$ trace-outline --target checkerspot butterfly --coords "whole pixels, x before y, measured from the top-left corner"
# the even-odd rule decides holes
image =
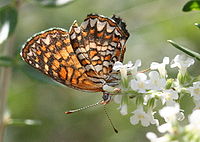
[[[116,61],[123,61],[123,57],[126,49],[125,44],[129,36],[129,34],[126,28],[126,24],[118,17],[114,15],[111,19],[104,16],[95,14],[89,14],[79,27],[76,20],[72,25],[69,31],[59,28],[52,28],[39,33],[30,38],[24,45],[22,49],[21,54],[23,60],[33,67],[50,77],[56,81],[65,85],[72,88],[86,91],[95,92],[103,92],[103,99],[104,103],[109,101],[109,93],[104,91],[103,88],[105,84],[113,86],[116,85],[117,78],[113,74],[112,67]]]

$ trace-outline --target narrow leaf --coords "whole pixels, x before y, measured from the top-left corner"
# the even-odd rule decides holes
[[[17,22],[17,12],[15,8],[8,6],[0,8],[0,44],[4,42],[8,37],[10,35],[14,32]]]
[[[192,1],[188,1],[184,6],[182,10],[185,12],[193,11],[200,10],[200,0],[190,0]]]
[[[6,67],[14,65],[13,64],[13,59],[9,57],[5,56],[0,56],[0,66],[6,66]]]
[[[179,45],[173,41],[172,40],[168,40],[168,42],[174,46],[176,48],[182,51],[190,56],[191,56],[195,58],[200,61],[200,54],[191,50],[184,47],[180,45]]]
[[[74,1],[75,0],[32,0],[32,1],[37,3],[42,6],[49,7],[59,7],[67,5]]]

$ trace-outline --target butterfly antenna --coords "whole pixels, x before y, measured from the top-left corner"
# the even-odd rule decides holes
[[[117,132],[118,134],[118,130],[115,128],[113,123],[112,122],[112,121],[107,112],[106,109],[105,104],[104,106],[104,111],[106,115],[109,120],[112,127],[116,134]]]
[[[103,100],[98,101],[97,103],[93,104],[83,107],[77,109],[66,111],[65,114],[71,114],[72,113],[81,111],[91,107],[93,107],[100,104],[102,101]]]

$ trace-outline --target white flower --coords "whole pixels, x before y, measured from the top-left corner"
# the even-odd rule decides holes
[[[146,135],[146,136],[151,142],[155,142],[157,138],[157,135],[156,134],[152,132],[148,132]]]
[[[170,138],[166,136],[159,137],[158,138],[156,134],[152,132],[148,132],[146,135],[147,138],[152,142],[169,142],[170,140]]]
[[[188,88],[188,91],[192,94],[190,95],[194,97],[194,100],[196,100],[200,101],[200,81],[196,82],[193,82],[193,86]]]
[[[149,83],[148,86],[149,84],[149,89],[156,90],[163,90],[161,89],[165,88],[166,84],[166,80],[164,78],[160,78],[159,73],[156,71],[152,71],[149,73],[150,81],[149,79]]]
[[[176,120],[177,116],[177,115],[180,111],[180,108],[178,103],[173,106],[166,106],[162,108],[159,112],[160,116],[163,117],[166,122],[174,122]]]
[[[158,69],[159,72],[162,78],[163,78],[167,77],[167,73],[165,67],[168,63],[169,65],[169,57],[164,57],[163,59],[163,63],[152,62],[150,68],[151,69],[153,70]]]
[[[122,99],[126,99],[124,98],[128,96],[121,95],[117,95],[115,96],[114,97],[114,101],[118,104],[120,104],[120,107],[116,108],[119,109],[121,114],[123,115],[127,115],[128,113],[128,108],[127,110],[128,105],[127,107],[127,102]]]
[[[135,79],[131,80],[130,85],[132,89],[138,91],[140,93],[145,93],[148,86],[147,85],[147,78],[146,74],[142,73],[138,73],[137,75],[136,73],[136,81]]]
[[[160,97],[163,105],[164,104],[166,103],[167,106],[174,106],[176,104],[175,100],[177,100],[179,96],[178,97],[178,92],[171,89],[167,90],[163,90],[163,93],[159,94]]]
[[[133,66],[132,62],[130,61],[129,60],[128,64],[122,65],[124,64],[119,61],[115,62],[115,63],[113,67],[113,70],[118,71],[119,71],[124,68],[129,71]]]
[[[161,133],[169,132],[172,133],[173,132],[173,128],[171,123],[165,123],[157,127],[158,131]]]
[[[195,130],[200,131],[200,110],[194,110],[190,116],[188,118],[190,123],[188,127],[190,130]]]
[[[127,104],[123,103],[124,104],[121,104],[119,108],[117,109],[119,109],[121,114],[123,115],[127,115],[128,113]]]
[[[151,124],[155,124],[157,127],[159,125],[159,121],[158,120],[154,118],[154,114],[157,112],[153,112],[150,108],[147,112],[148,116],[149,114],[150,122]]]
[[[135,64],[130,68],[132,75],[136,75],[138,72],[138,67],[142,66],[141,65],[141,60],[137,59],[139,60],[136,60]]]
[[[128,79],[127,73],[133,66],[132,62],[131,61],[127,62],[129,63],[124,65],[120,62],[119,61],[115,62],[115,63],[113,67],[113,70],[118,71],[120,71],[122,82],[123,86],[128,87],[126,86],[127,82],[127,77]]]
[[[150,111],[147,113],[144,111],[142,106],[140,104],[136,110],[132,112],[134,115],[130,117],[130,120],[131,124],[135,125],[139,123],[140,120],[141,122],[141,124],[146,127],[150,125],[151,124],[157,124],[157,120],[155,118],[154,120],[153,114],[154,116],[154,112]]]
[[[176,56],[172,61],[171,68],[178,67],[179,68],[179,72],[183,75],[185,75],[186,72],[188,67],[189,67],[194,64],[194,59],[190,58],[183,54],[181,55],[176,55]]]

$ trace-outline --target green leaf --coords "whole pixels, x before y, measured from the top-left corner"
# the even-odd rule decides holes
[[[8,67],[9,66],[13,66],[13,62],[14,63],[12,58],[5,56],[0,56],[0,66],[4,66]]]
[[[192,1],[188,1],[184,6],[182,10],[185,12],[193,11],[200,10],[200,0],[190,0]]]
[[[73,0],[32,0],[32,1],[37,3],[42,6],[47,7],[59,7],[67,5],[75,1]]]
[[[195,22],[195,26],[199,28],[200,30],[200,24],[196,23]]]
[[[15,31],[15,29],[17,22],[17,12],[15,8],[8,6],[0,8],[0,44],[4,42],[8,37],[10,35]]]
[[[200,75],[199,75],[193,79],[193,83],[194,82],[200,81]]]
[[[174,46],[176,48],[182,51],[190,56],[191,56],[195,58],[200,61],[200,54],[191,50],[184,47],[180,45],[179,45],[173,41],[172,40],[168,40],[168,42]]]

